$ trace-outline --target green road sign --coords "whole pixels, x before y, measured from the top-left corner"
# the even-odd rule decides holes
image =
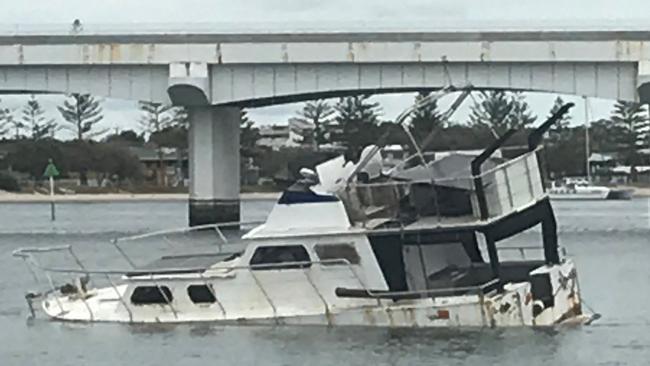
[[[43,175],[46,177],[55,177],[59,175],[60,174],[58,170],[51,159],[49,159],[49,162],[45,170]]]

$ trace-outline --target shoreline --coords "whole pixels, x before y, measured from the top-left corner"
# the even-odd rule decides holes
[[[106,202],[125,202],[168,201],[172,202],[177,201],[185,201],[189,200],[189,194],[185,193],[149,193],[145,194],[137,193],[94,193],[90,194],[66,194],[55,195],[54,202],[72,202],[83,203]],[[0,191],[0,203],[47,203],[51,202],[50,196],[45,194],[23,193],[12,193]],[[247,192],[240,194],[240,200],[244,201],[263,200],[277,200],[280,196],[282,192]],[[628,187],[618,187],[616,188],[634,189],[633,197],[638,198],[646,198],[650,197],[650,188]]]
[[[183,193],[161,193],[141,194],[119,193],[102,193],[98,194],[80,194],[58,195],[54,195],[54,202],[74,202],[83,203],[106,202],[134,202],[157,201],[185,201],[189,200],[189,194]],[[51,199],[49,195],[41,194],[0,192],[0,203],[50,203]],[[240,200],[244,201],[261,200],[277,200],[282,192],[252,192],[250,193],[240,193]]]

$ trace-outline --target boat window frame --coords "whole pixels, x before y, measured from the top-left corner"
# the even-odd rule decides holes
[[[170,305],[173,303],[174,299],[173,293],[169,287],[165,285],[144,285],[142,286],[136,286],[131,293],[129,298],[132,305],[138,306],[155,305]],[[139,291],[144,291],[146,290],[150,291],[153,293],[157,292],[160,297],[156,298],[153,297],[148,300],[143,300],[139,299],[134,302],[134,296],[151,296],[151,294],[139,295],[135,295]]]
[[[270,245],[260,245],[255,248],[248,262],[251,270],[259,271],[264,270],[276,270],[299,269],[305,269],[310,268],[313,261],[306,246],[303,244],[274,244]],[[304,256],[304,260],[270,261],[257,261],[256,256],[260,252],[265,250],[276,249],[276,248],[295,249],[299,251],[301,256]],[[300,264],[290,264],[282,265],[282,263],[290,263],[293,262],[305,262]]]
[[[213,290],[210,285],[202,284],[189,284],[186,288],[187,295],[191,302],[196,305],[207,305],[216,303],[216,296]],[[201,299],[196,300],[192,293],[192,288],[199,288],[197,287],[204,288],[206,292],[198,296],[202,296],[207,295],[208,299],[206,302]]]
[[[361,265],[361,257],[358,252],[354,242],[341,242],[339,243],[318,243],[314,244],[313,248],[314,252],[323,265],[331,266],[334,265],[343,265],[343,262],[338,263],[332,261],[337,260],[347,260],[349,265]],[[345,255],[333,255],[331,256],[327,255],[323,256],[321,251],[323,248],[327,248],[331,250],[336,250],[337,246],[339,248],[343,247],[347,247],[351,249],[353,253],[353,255],[349,257]]]

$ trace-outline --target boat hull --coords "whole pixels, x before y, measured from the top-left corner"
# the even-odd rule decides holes
[[[572,262],[568,261],[560,265],[539,267],[535,271],[548,276],[553,288],[553,306],[545,307],[533,298],[530,282],[508,283],[503,286],[503,291],[493,291],[489,293],[455,296],[445,296],[396,301],[377,298],[360,300],[345,306],[343,302],[325,301],[312,293],[312,307],[305,300],[301,303],[305,306],[288,305],[282,305],[281,301],[261,303],[242,303],[238,306],[224,307],[225,301],[208,305],[190,306],[174,299],[174,305],[154,305],[140,306],[130,305],[124,295],[128,293],[126,285],[89,291],[89,296],[83,299],[70,296],[50,296],[43,300],[43,309],[50,318],[61,321],[143,323],[174,323],[211,322],[219,324],[355,326],[398,327],[497,327],[550,326],[567,322],[580,323],[586,318],[582,312],[580,296],[575,268]],[[188,283],[178,282],[178,288],[186,288]],[[294,294],[294,301],[296,296],[305,294]]]
[[[585,201],[590,200],[594,201],[607,200],[609,194],[605,195],[583,194],[566,193],[564,194],[549,194],[549,197],[553,200],[557,201],[558,200],[578,200]]]

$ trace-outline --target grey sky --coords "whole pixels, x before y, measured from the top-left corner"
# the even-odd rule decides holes
[[[170,22],[183,23],[206,22],[248,23],[275,22],[286,25],[297,22],[306,23],[322,22],[339,23],[352,20],[379,21],[389,21],[394,24],[408,24],[415,19],[426,23],[450,20],[455,24],[460,19],[486,21],[534,19],[541,22],[554,22],[558,19],[581,21],[587,20],[640,19],[650,11],[650,2],[643,0],[577,0],[571,1],[563,0],[499,0],[488,2],[484,0],[383,0],[361,1],[337,0],[242,0],[238,1],[226,0],[213,1],[201,0],[105,0],[99,1],[77,0],[22,0],[5,7],[0,14],[0,23],[69,23],[76,17],[88,23],[147,23]]]
[[[273,30],[415,29],[446,28],[517,28],[528,27],[555,28],[650,28],[640,15],[650,13],[650,0],[621,0],[616,2],[609,0],[497,0],[489,2],[484,0],[383,0],[361,1],[339,0],[241,0],[237,1],[177,0],[105,0],[99,1],[77,0],[23,0],[4,7],[0,13],[0,33],[17,29],[40,30],[57,29],[64,30],[76,17],[82,21],[86,30],[118,29],[122,31],[132,29],[163,30],[167,29],[186,30],[254,31]],[[101,124],[107,128],[137,128],[137,104],[132,101],[104,100],[106,118]],[[284,123],[301,105],[281,105],[251,111],[250,116],[260,124]],[[392,119],[413,100],[412,94],[404,95],[387,95],[375,97],[384,105],[385,119]],[[540,94],[529,94],[528,99],[534,111],[539,115],[546,115],[556,95]],[[593,119],[608,116],[612,106],[611,101],[591,100]],[[59,119],[55,106],[61,101],[61,96],[41,97],[48,114]],[[26,97],[0,96],[3,105],[19,110]],[[584,107],[574,109],[576,123],[584,120]],[[469,102],[457,114],[461,120],[466,117]]]

